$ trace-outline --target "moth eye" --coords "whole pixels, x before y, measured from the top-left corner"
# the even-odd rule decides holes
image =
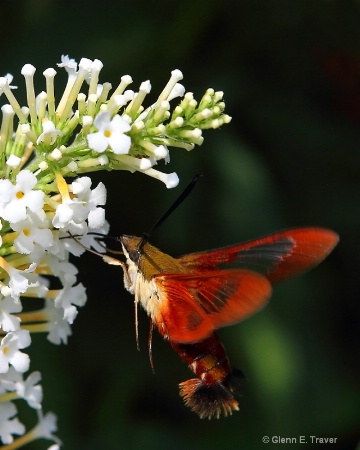
[[[140,252],[136,250],[134,250],[129,252],[129,257],[134,263],[138,263],[140,258]]]

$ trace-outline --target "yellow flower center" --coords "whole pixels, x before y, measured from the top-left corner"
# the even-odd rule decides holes
[[[23,198],[25,194],[24,193],[23,191],[18,191],[16,194],[16,198],[19,199],[19,200]]]
[[[23,234],[26,236],[29,236],[30,234],[30,230],[28,228],[24,228],[23,230]]]
[[[111,134],[112,134],[111,131],[112,130],[107,129],[105,130],[104,131],[104,135],[106,138],[110,138]]]

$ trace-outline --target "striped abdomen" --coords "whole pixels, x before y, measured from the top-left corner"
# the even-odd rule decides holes
[[[239,409],[238,403],[233,394],[233,388],[230,383],[230,378],[232,374],[232,370],[224,347],[220,341],[217,334],[213,333],[210,337],[202,341],[190,344],[185,344],[170,342],[172,346],[198,377],[180,383],[180,394],[183,398],[186,405],[188,406],[202,418],[206,418],[210,419],[214,417],[218,418],[222,415],[231,415],[233,411]]]

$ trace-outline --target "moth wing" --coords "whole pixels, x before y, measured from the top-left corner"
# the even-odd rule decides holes
[[[156,316],[156,322],[161,333],[176,342],[187,343],[203,340],[207,337],[217,328],[235,323],[246,318],[260,309],[264,306],[271,293],[271,285],[266,278],[255,272],[244,270],[212,270],[199,273],[160,274],[155,277],[158,288],[161,293],[162,301]]]
[[[187,270],[194,271],[202,271],[224,267],[245,268],[262,274],[268,278],[272,283],[288,277],[299,274],[319,264],[332,250],[338,242],[338,235],[330,230],[319,228],[300,228],[292,229],[277,233],[252,241],[211,251],[194,253],[182,256],[176,260]]]

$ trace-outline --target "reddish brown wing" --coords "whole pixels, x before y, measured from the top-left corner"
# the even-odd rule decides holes
[[[198,271],[217,269],[225,266],[229,267],[244,268],[263,274],[272,282],[280,280],[303,272],[317,265],[329,254],[336,245],[339,239],[337,234],[330,230],[319,228],[300,228],[285,231],[252,241],[212,251],[195,253],[183,256],[177,259],[187,270]]]
[[[246,270],[212,270],[199,273],[160,274],[155,277],[161,300],[155,320],[161,334],[173,341],[185,343],[195,342],[206,338],[217,328],[237,322],[254,313],[264,306],[271,293],[271,286],[268,280],[260,274]]]

